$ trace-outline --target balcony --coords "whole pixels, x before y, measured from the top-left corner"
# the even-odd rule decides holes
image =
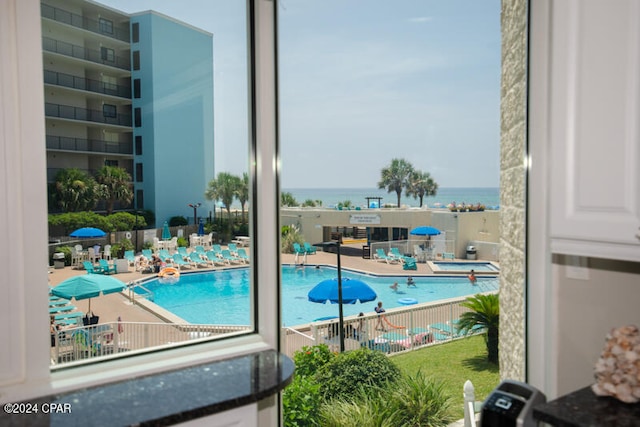
[[[116,114],[113,116],[105,116],[103,111],[93,110],[77,107],[49,103],[45,103],[45,117],[55,117],[65,119],[94,122],[99,123],[119,126],[132,127],[132,119],[131,114]]]
[[[133,146],[132,142],[115,142],[99,140],[75,138],[47,135],[46,138],[46,146],[47,150],[54,150],[73,151],[106,154],[133,155]]]
[[[129,28],[117,28],[108,25],[102,24],[98,21],[94,20],[45,4],[41,4],[41,17],[49,19],[111,38],[129,43],[130,39]]]
[[[61,171],[67,169],[71,168],[47,168],[47,183],[54,183],[57,173]],[[93,169],[72,168],[77,169],[85,173],[91,177],[95,177],[97,170]],[[132,169],[122,166],[126,170],[129,175],[132,175]],[[133,186],[133,182],[129,183]]]
[[[46,70],[44,70],[44,83],[54,85],[98,93],[108,95],[131,99],[131,87],[103,82],[82,77]]]
[[[43,37],[43,51],[55,53],[100,64],[114,67],[125,70],[130,70],[130,57],[105,55],[102,51],[87,48],[45,37]]]

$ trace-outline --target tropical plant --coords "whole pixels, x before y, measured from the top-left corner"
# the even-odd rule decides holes
[[[97,203],[99,196],[99,187],[95,180],[86,173],[76,168],[61,169],[55,176],[54,182],[52,199],[56,205],[65,211],[71,212],[86,211],[94,209]]]
[[[226,172],[219,172],[217,177],[209,182],[207,190],[205,192],[205,196],[207,200],[220,201],[223,203],[227,212],[229,220],[228,227],[228,234],[230,237],[233,225],[231,215],[231,206],[234,199],[236,197],[242,181],[239,177]]]
[[[297,243],[302,244],[304,241],[304,239],[300,233],[298,227],[293,225],[282,227],[281,234],[281,253],[293,253],[293,243]]]
[[[290,385],[286,387],[283,393],[283,423],[285,427],[319,426],[319,409],[322,401],[319,395],[319,386],[311,377],[299,376],[296,368],[296,375]]]
[[[316,373],[315,379],[320,385],[320,395],[327,400],[348,400],[356,393],[359,386],[375,389],[377,387],[384,387],[397,380],[400,370],[384,353],[364,348],[339,354]]]
[[[493,363],[498,363],[499,339],[499,299],[498,294],[479,294],[468,298],[460,305],[471,310],[462,314],[457,327],[458,332],[466,334],[474,330],[481,329],[485,329],[485,343],[487,348],[488,360]]]
[[[238,188],[236,196],[241,205],[242,214],[242,218],[243,224],[245,219],[245,205],[249,198],[249,178],[248,173],[244,172],[242,177],[239,188]]]
[[[281,205],[287,207],[291,207],[298,206],[298,203],[292,193],[288,192],[282,192],[281,195]]]
[[[341,208],[349,209],[352,205],[352,202],[349,200],[345,200],[345,201],[338,203],[338,207]]]
[[[117,212],[106,217],[111,225],[113,230],[120,231],[131,230],[135,229],[137,224],[137,228],[143,228],[147,226],[147,224],[144,216],[140,215],[135,215],[128,212]]]
[[[326,344],[321,344],[313,346],[304,346],[299,350],[295,352],[293,358],[296,368],[296,376],[312,376],[321,368],[332,360],[335,356]]]
[[[396,425],[409,426],[435,426],[447,427],[453,420],[451,412],[451,397],[447,393],[443,382],[432,379],[425,378],[420,370],[413,375],[404,375],[399,378],[386,400],[392,408],[388,411],[397,415]]]
[[[105,165],[97,171],[95,178],[99,186],[99,192],[101,197],[105,199],[106,203],[106,210],[107,214],[112,214],[115,202],[118,201],[125,207],[129,205],[133,199],[133,191],[131,185],[131,176],[124,168],[113,166],[109,166]]]
[[[320,422],[323,427],[392,427],[403,426],[400,422],[401,417],[398,413],[393,411],[393,407],[385,400],[385,395],[382,390],[378,391],[374,393],[370,390],[366,391],[364,387],[358,387],[357,392],[346,400],[340,400],[336,399],[323,403],[319,412]]]
[[[415,170],[409,175],[406,191],[407,196],[412,196],[419,199],[419,206],[422,207],[424,197],[433,196],[437,195],[438,184],[433,180],[428,172],[424,172]]]
[[[392,159],[391,164],[381,170],[381,179],[378,183],[378,189],[386,189],[388,193],[396,192],[397,198],[397,207],[400,207],[401,203],[401,195],[404,188],[407,187],[409,175],[413,172],[413,167],[411,163],[404,159]]]
[[[303,202],[302,206],[307,207],[320,207],[322,206],[322,202],[321,200],[317,200],[307,199]]]

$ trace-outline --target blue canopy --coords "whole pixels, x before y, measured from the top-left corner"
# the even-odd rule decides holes
[[[51,289],[51,294],[62,298],[79,300],[96,297],[104,294],[108,294],[121,291],[126,287],[125,283],[113,277],[99,274],[82,274],[65,280]],[[90,301],[89,303],[89,312],[90,310]]]
[[[434,227],[430,226],[419,226],[410,231],[411,236],[412,235],[425,236],[430,236],[442,234],[440,230]]]
[[[162,240],[169,240],[172,238],[169,227],[167,221],[165,221],[163,226],[162,235]]]
[[[107,234],[104,231],[97,228],[89,227],[84,227],[73,231],[70,235],[70,237],[81,238],[98,238],[103,237]]]
[[[363,281],[356,279],[342,278],[342,294],[343,304],[354,304],[358,301],[363,302],[368,302],[376,299],[377,295],[373,289]],[[338,304],[338,278],[324,280],[311,289],[308,294],[309,301],[319,303],[325,303],[328,301],[334,304]]]

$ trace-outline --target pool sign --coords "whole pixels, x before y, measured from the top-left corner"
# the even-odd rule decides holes
[[[381,224],[381,218],[379,214],[350,214],[350,224]]]

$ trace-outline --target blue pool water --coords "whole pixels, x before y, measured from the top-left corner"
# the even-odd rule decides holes
[[[476,272],[499,272],[499,269],[494,265],[490,263],[486,262],[452,262],[434,261],[433,264],[438,267],[439,270],[446,271],[462,271],[467,272],[473,269]]]
[[[217,324],[246,325],[250,323],[249,268],[233,269],[183,274],[176,284],[162,284],[156,279],[146,282],[143,287],[153,292],[153,302],[190,323],[203,324]],[[417,287],[406,288],[407,275],[388,277],[368,275],[342,270],[343,277],[360,279],[370,285],[378,295],[378,299],[367,303],[342,306],[345,316],[356,315],[361,311],[367,313],[373,312],[378,300],[382,301],[385,309],[403,306],[397,300],[403,298],[414,298],[420,303],[470,295],[498,289],[499,283],[497,277],[478,277],[477,285],[471,285],[466,277],[413,277]],[[282,270],[282,300],[284,325],[291,326],[307,323],[319,318],[338,315],[338,306],[334,304],[321,304],[308,301],[307,294],[319,281],[336,277],[336,268],[324,267],[317,269],[312,266],[301,268],[284,266]],[[388,287],[397,280],[400,292],[396,293]]]

